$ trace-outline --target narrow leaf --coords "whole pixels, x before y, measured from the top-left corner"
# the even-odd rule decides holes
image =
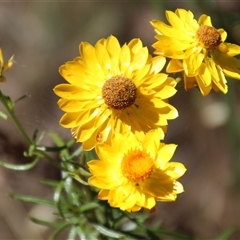
[[[100,207],[98,206],[100,205],[94,202],[90,202],[92,203],[83,204],[85,205],[80,206],[79,211],[82,212],[88,211],[92,209]]]
[[[55,230],[50,236],[50,237],[47,239],[52,240],[56,239],[57,235],[64,229],[71,225],[72,224],[68,222],[63,224]]]
[[[58,209],[59,213],[62,218],[66,218],[65,217],[62,211],[61,206],[60,199],[61,201],[61,194],[64,187],[64,181],[61,181],[56,188],[54,195],[54,201]]]
[[[33,162],[26,164],[17,165],[8,163],[3,161],[0,161],[0,165],[8,169],[19,171],[23,171],[31,169],[38,163],[39,159],[38,156]]]
[[[84,185],[89,185],[88,182],[87,182],[84,180],[80,178],[80,176],[74,173],[69,172],[68,175],[79,182]]]
[[[98,159],[98,157],[94,149],[93,149],[89,151],[84,151],[85,156],[87,161],[94,159]]]
[[[233,234],[237,232],[237,230],[233,228],[229,228],[231,229],[227,229],[219,235],[216,239],[221,240],[226,240],[230,239],[230,238]]]
[[[0,112],[0,117],[4,119],[5,120],[9,119],[8,118],[7,114],[6,114],[1,111]]]
[[[55,207],[55,205],[53,201],[45,199],[33,197],[23,195],[9,194],[10,197],[16,200],[24,201],[25,202],[29,202],[37,204],[41,204]]]
[[[103,226],[93,223],[92,222],[92,226],[98,231],[104,235],[110,237],[114,238],[119,239],[124,237],[124,235],[117,232],[109,229]]]
[[[47,221],[36,218],[30,216],[29,219],[33,222],[37,224],[46,226],[59,229],[59,228],[63,227],[61,226],[66,224],[65,222],[65,224],[58,222]],[[69,224],[68,222],[67,224]]]

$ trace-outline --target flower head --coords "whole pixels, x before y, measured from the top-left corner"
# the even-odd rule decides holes
[[[13,63],[13,56],[6,62],[4,62],[3,54],[1,48],[0,49],[0,82],[5,82],[6,80],[5,75],[4,77],[5,72],[6,72],[12,67]]]
[[[168,145],[160,142],[163,137],[163,132],[159,129],[149,131],[140,141],[131,132],[126,140],[122,134],[116,134],[112,140],[111,145],[103,144],[96,145],[96,152],[101,160],[91,160],[88,165],[92,175],[89,179],[89,183],[101,189],[98,195],[99,199],[104,200],[108,200],[110,206],[131,212],[137,211],[143,208],[151,210],[155,207],[157,201],[174,201],[179,193],[183,193],[183,186],[176,180],[184,174],[186,170],[183,164],[176,162],[169,162],[177,146],[173,144]]]
[[[197,85],[203,95],[207,95],[211,90],[220,91],[227,93],[228,89],[226,83],[225,75],[236,79],[240,79],[240,61],[233,56],[240,54],[240,46],[224,42],[226,40],[227,34],[223,29],[217,29],[212,26],[211,18],[205,14],[201,15],[199,19],[195,20],[192,12],[182,9],[178,9],[174,12],[170,11],[166,11],[166,16],[170,24],[169,26],[160,21],[156,20],[151,21],[151,23],[155,29],[157,42],[152,45],[156,49],[155,53],[161,55],[172,58],[167,67],[167,72],[171,73],[184,71],[184,83],[186,90],[190,89]]]
[[[172,96],[176,93],[175,85],[176,81],[165,74],[159,73],[165,64],[165,58],[161,56],[153,58],[149,55],[147,48],[142,46],[142,42],[138,39],[134,39],[121,47],[118,41],[115,37],[111,36],[106,39],[102,39],[93,46],[86,42],[80,43],[80,56],[60,67],[60,73],[66,80],[70,84],[59,84],[54,88],[54,92],[61,98],[58,102],[59,106],[65,113],[59,123],[64,127],[71,128],[73,134],[77,141],[82,142],[85,150],[93,149],[96,143],[108,141],[114,132],[121,133],[131,131],[138,135],[151,129],[160,128],[166,128],[169,119],[175,119],[178,115],[177,110],[168,103],[168,98]]]

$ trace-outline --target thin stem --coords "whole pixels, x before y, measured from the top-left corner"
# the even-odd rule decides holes
[[[35,145],[35,143],[27,134],[19,121],[14,113],[14,108],[13,104],[12,106],[10,105],[14,103],[12,103],[9,97],[5,95],[0,91],[0,100],[4,106],[10,116],[16,127],[20,133],[23,138],[24,138],[28,145]],[[34,148],[34,153],[38,156],[42,158],[44,158],[48,160],[55,165],[55,166],[60,167],[56,160],[54,159],[39,148],[38,150],[37,146],[35,150]]]
[[[57,163],[57,161],[53,158],[47,154],[43,151],[39,150],[38,151],[36,148],[35,153],[42,158],[45,158],[46,159],[53,164],[59,168],[60,168],[65,171],[67,169],[60,167],[59,163]]]
[[[22,136],[30,146],[32,143],[32,141],[28,136],[24,130],[24,129],[21,124],[17,118],[14,113],[13,108],[11,109],[8,103],[7,102],[6,97],[0,90],[0,100],[6,109],[14,123],[18,130]]]

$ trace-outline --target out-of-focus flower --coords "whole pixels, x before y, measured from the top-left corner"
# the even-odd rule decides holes
[[[0,47],[0,82],[5,82],[6,80],[5,75],[4,77],[5,72],[6,72],[12,67],[13,63],[13,56],[6,62],[4,62],[3,53],[2,54],[2,50]]]
[[[118,41],[113,35],[106,39],[102,39],[97,42],[95,47],[85,41],[80,44],[80,56],[60,67],[60,73],[69,83],[57,85],[54,89],[55,94],[61,97],[57,104],[65,113],[59,123],[64,127],[71,128],[72,133],[78,142],[82,142],[84,150],[89,150],[93,148],[97,142],[103,142],[108,141],[111,137],[113,132],[117,132],[121,133],[131,131],[137,135],[141,135],[151,129],[162,128],[166,128],[169,119],[173,119],[177,117],[178,113],[176,109],[168,103],[168,99],[176,93],[176,81],[165,74],[159,73],[162,69],[165,63],[165,57],[159,56],[152,58],[147,48],[142,46],[142,42],[138,39],[134,39],[121,47]]]
[[[164,134],[160,129],[149,131],[140,142],[131,132],[126,139],[123,135],[117,134],[113,137],[111,145],[103,144],[96,145],[96,152],[101,160],[91,160],[88,165],[92,175],[89,179],[90,184],[101,189],[98,195],[99,199],[104,200],[108,200],[110,206],[131,212],[139,211],[142,207],[153,211],[157,201],[174,201],[179,193],[183,193],[183,186],[176,180],[185,173],[186,169],[183,164],[176,162],[169,162],[173,155],[177,145],[160,143],[160,139],[162,139]]]
[[[197,85],[203,95],[207,95],[211,90],[220,91],[227,93],[228,89],[226,83],[225,75],[236,79],[240,79],[240,61],[233,56],[240,54],[240,46],[224,42],[226,40],[227,34],[223,29],[215,29],[212,25],[210,17],[204,14],[196,21],[192,12],[182,9],[178,9],[174,12],[170,11],[166,11],[166,17],[170,24],[169,25],[157,20],[150,21],[155,29],[157,42],[152,45],[156,49],[155,53],[161,55],[172,58],[167,67],[167,72],[172,73],[184,71],[184,83],[186,90],[190,89]]]

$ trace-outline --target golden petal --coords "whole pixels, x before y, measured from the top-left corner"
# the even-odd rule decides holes
[[[168,21],[173,27],[182,31],[185,31],[185,26],[181,19],[173,12],[171,11],[166,11],[166,17]]]
[[[183,71],[183,65],[181,61],[177,59],[171,59],[168,64],[166,69],[167,73],[172,73],[179,72]]]
[[[222,29],[218,29],[219,34],[220,32],[221,37],[221,41],[224,42],[226,39],[227,37],[227,33],[224,29],[220,28]]]
[[[166,58],[162,56],[157,56],[153,58],[152,59],[152,63],[150,73],[152,73],[156,74],[160,72],[163,68],[164,67],[166,62]]]
[[[182,163],[178,162],[170,162],[170,164],[169,162],[164,170],[167,174],[168,175],[174,180],[176,180],[182,176],[183,176],[186,171],[186,169],[184,165]]]
[[[126,69],[130,66],[131,60],[131,55],[129,47],[125,44],[121,49],[119,58],[120,60],[120,70],[124,73]]]
[[[160,140],[164,138],[164,133],[162,129],[153,129],[155,130],[150,130],[146,135],[142,142],[143,148],[154,158],[156,158],[156,154],[158,150],[160,144]]]
[[[210,17],[204,14],[203,14],[199,17],[198,24],[201,25],[212,26],[211,19]]]
[[[132,53],[136,53],[137,52],[143,47],[142,42],[140,39],[135,38],[133,39],[127,44]]]
[[[225,43],[226,47],[227,45],[228,50],[227,55],[230,56],[234,56],[240,54],[240,46],[239,46],[235,44]]]
[[[120,45],[116,37],[112,36],[111,36],[107,39],[106,44],[106,48],[109,53],[111,57],[118,59],[121,49]]]
[[[134,67],[134,69],[138,69],[144,67],[147,62],[149,53],[148,54],[148,49],[145,47],[143,48],[138,51],[132,56],[131,63]]]
[[[167,162],[170,161],[170,160],[174,154],[175,151],[177,147],[177,145],[173,144],[163,144],[159,150],[158,149],[157,158],[157,166],[161,168],[164,167]]]

